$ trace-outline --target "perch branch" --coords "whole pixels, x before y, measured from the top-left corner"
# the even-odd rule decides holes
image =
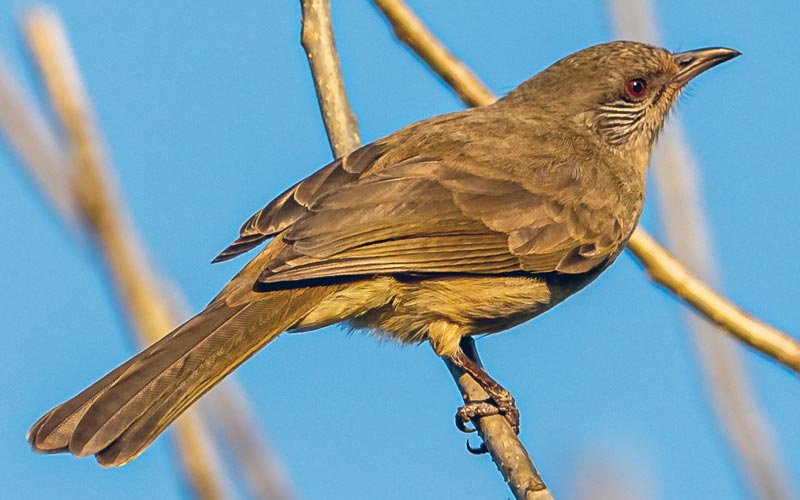
[[[527,451],[504,417],[499,415],[481,417],[476,427],[478,433],[491,457],[517,500],[552,500],[553,497],[538,473]],[[447,363],[448,368],[462,393],[463,401],[485,401],[490,397],[477,382],[468,374],[462,372],[451,364]],[[481,365],[473,337],[463,339],[461,345],[466,354]]]
[[[356,122],[348,104],[333,37],[328,0],[301,0],[303,15],[302,44],[308,57],[323,118],[334,156],[340,157],[361,146]],[[551,496],[532,463],[527,452],[504,417],[496,415],[481,418],[478,424],[478,431],[498,468],[518,500],[552,500]],[[464,398],[476,401],[484,400],[489,397],[469,375],[454,371],[453,376],[462,391]]]

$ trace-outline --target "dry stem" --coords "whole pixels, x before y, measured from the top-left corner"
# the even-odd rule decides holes
[[[458,59],[435,37],[412,11],[401,2],[396,2],[392,0],[374,0],[374,2],[386,17],[394,31],[398,39],[410,47],[422,60],[433,68],[435,73],[447,83],[465,104],[469,106],[480,106],[493,102],[496,98],[492,93],[469,68]]]
[[[360,146],[360,142],[357,125],[348,104],[333,37],[328,0],[301,0],[303,15],[302,44],[307,53],[324,122],[334,156],[341,157]],[[478,430],[495,463],[517,499],[534,500],[548,500],[552,497],[541,479],[524,447],[504,417],[496,415],[481,418],[478,424]],[[476,401],[486,400],[488,396],[471,376],[453,371],[453,375],[465,399]]]
[[[301,0],[303,15],[301,38],[301,43],[306,53],[313,78],[319,104],[331,149],[337,158],[357,149],[361,143],[357,120],[351,109],[344,86],[330,18],[330,6],[327,1]]]

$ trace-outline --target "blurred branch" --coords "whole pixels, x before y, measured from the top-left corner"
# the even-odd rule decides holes
[[[465,71],[465,65],[452,57],[441,57],[447,50],[430,50],[417,44],[442,44],[432,36],[425,38],[409,38],[403,41],[409,44],[409,48],[416,54],[421,57],[431,70],[451,84],[456,92],[466,104],[474,103],[478,105],[491,104],[496,99],[479,80],[474,77],[470,71]],[[727,311],[717,308],[720,304],[729,302],[709,288],[705,289],[701,295],[692,294],[684,297],[671,287],[676,281],[671,281],[664,284],[667,289],[691,306],[699,309],[701,296],[706,303],[702,312],[716,318],[725,318]],[[643,265],[645,260],[649,263],[660,261],[660,256],[668,253],[654,241],[653,246],[645,245],[646,240],[653,241],[643,229],[638,227],[630,239],[628,248]],[[410,23],[422,23],[401,0],[373,0],[391,23],[402,21]],[[776,351],[765,352],[760,349],[772,342],[763,341],[748,343],[765,355],[786,365],[786,360],[792,358],[791,352],[781,352],[780,357],[776,357]],[[783,340],[778,344],[782,348],[798,344],[790,336],[753,318],[753,324],[758,324],[770,330]],[[766,330],[748,328],[747,333],[750,339],[759,337]],[[419,27],[395,27],[395,32],[423,32]],[[740,341],[746,342],[741,329],[726,330]],[[406,11],[404,15],[397,14],[398,11]],[[662,252],[655,253],[656,248]],[[425,58],[431,54],[431,59]]]
[[[118,303],[124,308],[129,322],[143,344],[151,343],[173,328],[185,314],[179,311],[175,294],[170,295],[165,290],[175,291],[156,276],[129,221],[119,194],[110,179],[112,169],[103,145],[79,71],[60,20],[53,11],[39,6],[25,17],[25,32],[31,52],[38,65],[51,101],[67,136],[68,148],[59,148],[47,124],[30,100],[18,98],[24,95],[7,70],[0,73],[0,112],[4,111],[6,101],[17,103],[14,114],[1,113],[0,122],[10,142],[28,168],[36,172],[35,177],[65,223],[71,223],[77,217],[99,246],[116,291]],[[274,463],[258,445],[262,443],[245,397],[226,394],[237,389],[230,379],[206,396],[203,406],[207,411],[223,405],[226,410],[216,417],[226,436],[249,434],[251,439],[227,440],[235,459],[242,464],[250,491],[259,498],[285,499],[291,496],[285,483],[275,471]],[[230,498],[220,464],[200,411],[196,408],[188,411],[177,420],[175,427],[176,447],[189,483],[197,496],[206,499]]]
[[[288,500],[295,497],[287,478],[288,474],[262,433],[255,431],[256,427],[252,408],[241,386],[225,380],[225,385],[209,393],[198,402],[206,420],[223,434],[226,443],[234,452],[238,470],[242,473],[254,498],[273,500]]]
[[[640,454],[635,452],[631,454],[618,446],[599,446],[595,443],[588,448],[584,448],[576,463],[574,475],[576,479],[574,484],[575,492],[569,496],[575,500],[644,500],[661,498],[655,492],[657,482],[654,478],[647,463]]]
[[[358,127],[348,103],[334,43],[329,4],[328,0],[301,0],[303,15],[302,44],[307,54],[323,118],[334,157],[342,157],[360,146]],[[499,415],[481,418],[478,424],[479,433],[497,466],[518,500],[551,500],[552,497],[536,471],[525,449],[505,418]],[[453,376],[462,392],[465,400],[484,401],[489,397],[469,375],[453,372]]]
[[[9,67],[0,58],[0,127],[21,163],[27,166],[26,173],[30,174],[37,188],[41,190],[43,196],[50,201],[56,212],[67,226],[74,229],[76,222],[75,208],[67,187],[67,180],[63,174],[65,155],[59,143],[52,133],[45,119],[34,105],[31,97],[13,78]]]
[[[53,11],[40,7],[31,11],[25,19],[25,32],[31,52],[39,68],[51,101],[75,150],[69,152],[75,156],[68,162],[73,164],[72,193],[82,222],[99,245],[118,295],[118,302],[125,307],[128,319],[144,343],[152,343],[178,323],[168,305],[169,301],[160,299],[156,279],[144,261],[138,239],[134,237],[126,216],[116,202],[120,197],[106,178],[108,174],[108,162],[75,61],[59,19]],[[191,415],[177,422],[176,440],[183,466],[193,490],[202,499],[220,499],[225,497],[219,471],[212,461],[205,459],[210,448],[207,434],[196,417]]]
[[[686,301],[706,318],[745,343],[800,373],[800,344],[773,328],[757,321],[734,305],[713,293],[705,283],[718,283],[710,233],[703,207],[700,176],[679,122],[673,121],[662,133],[653,155],[654,177],[660,203],[660,215],[668,242],[686,267],[659,247],[652,239],[642,235],[628,246],[638,256],[653,280],[671,290]],[[687,325],[692,332],[705,381],[706,391],[740,469],[747,479],[755,497],[763,499],[783,500],[797,497],[780,456],[769,419],[759,405],[736,346],[714,332],[713,325],[691,314],[684,314]],[[636,39],[659,44],[657,17],[652,2],[645,0],[608,0],[608,5],[618,33],[624,38]],[[690,275],[689,269],[695,272],[703,281]]]
[[[128,218],[117,201],[121,199],[116,187],[109,181],[110,167],[78,69],[59,19],[53,11],[41,7],[32,10],[25,19],[25,32],[30,50],[40,71],[50,100],[61,121],[72,149],[68,154],[73,156],[67,161],[75,171],[69,172],[71,192],[82,221],[100,246],[119,295],[119,302],[125,306],[128,318],[145,342],[151,343],[173,328],[177,322],[168,301],[158,300],[156,279],[149,266],[145,264],[139,240],[133,234]]]

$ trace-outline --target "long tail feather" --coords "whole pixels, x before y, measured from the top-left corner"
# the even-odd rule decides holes
[[[46,453],[69,452],[77,456],[95,454],[98,462],[106,466],[119,466],[135,458],[173,421],[191,404],[240,364],[283,331],[289,328],[317,304],[327,291],[320,287],[274,291],[261,295],[252,301],[229,307],[222,299],[213,302],[205,310],[111,372],[72,399],[52,409],[37,421],[28,432],[28,440],[35,451]]]

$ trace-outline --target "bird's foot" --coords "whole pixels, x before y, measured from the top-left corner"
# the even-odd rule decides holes
[[[472,377],[488,395],[487,400],[475,401],[466,401],[464,405],[457,410],[455,420],[457,428],[463,432],[468,433],[475,432],[480,418],[488,416],[499,415],[505,417],[514,432],[519,435],[520,425],[520,415],[514,399],[510,392],[493,379],[481,366],[472,339],[466,337],[462,339],[460,352],[448,359],[450,363]],[[480,454],[488,452],[483,443],[477,449],[467,443],[468,450],[474,454]]]
[[[467,401],[464,406],[458,408],[455,419],[457,428],[463,432],[468,433],[472,433],[477,430],[470,424],[485,416],[500,415],[504,416],[515,433],[519,435],[520,423],[520,415],[515,403],[513,396],[498,384],[494,389],[500,389],[500,392],[490,393],[490,399],[482,401]]]

